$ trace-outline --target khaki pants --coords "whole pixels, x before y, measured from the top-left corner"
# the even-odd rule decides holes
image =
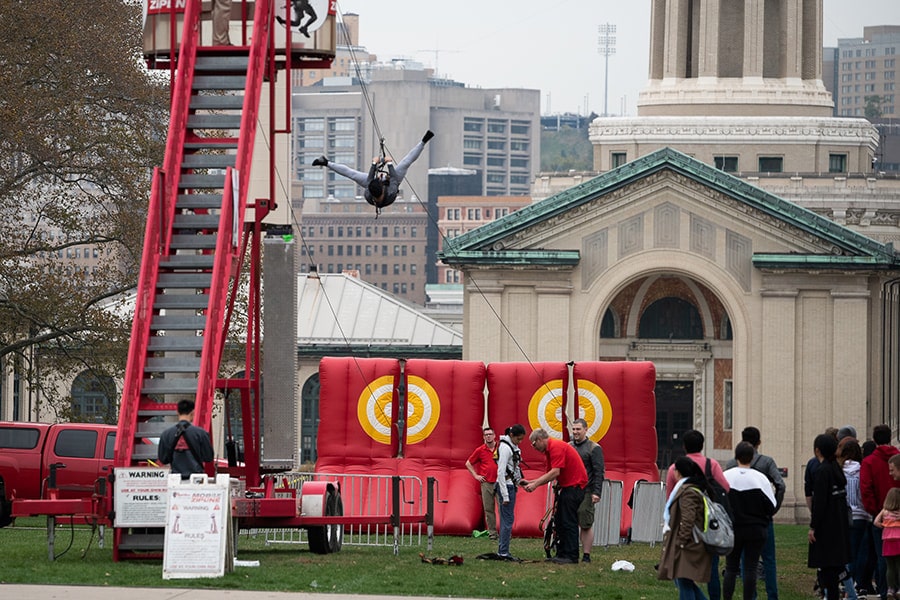
[[[496,538],[497,534],[496,515],[496,505],[495,501],[496,495],[496,483],[481,482],[481,494],[485,518],[486,527],[492,538]]]
[[[213,45],[230,45],[229,30],[232,0],[213,0],[212,12],[213,30]]]

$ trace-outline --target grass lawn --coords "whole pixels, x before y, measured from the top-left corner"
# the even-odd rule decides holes
[[[72,547],[54,562],[48,560],[44,519],[19,519],[15,526],[0,529],[0,583],[175,587],[364,594],[388,594],[450,597],[547,599],[556,598],[630,599],[669,599],[677,597],[673,583],[657,580],[654,565],[658,562],[660,548],[639,544],[593,549],[593,563],[567,566],[544,563],[540,539],[513,539],[512,553],[526,562],[514,563],[475,560],[477,555],[497,549],[488,538],[438,537],[431,552],[422,547],[402,547],[399,556],[394,556],[390,547],[345,546],[341,552],[329,555],[312,555],[305,546],[265,545],[262,537],[242,535],[238,543],[238,559],[260,561],[260,567],[241,567],[221,578],[194,580],[162,580],[161,560],[112,562],[110,534],[104,549],[99,549],[88,528],[75,527]],[[814,575],[806,566],[806,527],[800,526],[776,525],[780,599],[789,600],[810,599]],[[430,557],[464,556],[463,566],[433,565],[421,562],[419,551]],[[58,527],[56,542],[57,555],[67,547],[71,538],[68,525]],[[611,564],[620,558],[636,565],[633,573],[610,571]]]

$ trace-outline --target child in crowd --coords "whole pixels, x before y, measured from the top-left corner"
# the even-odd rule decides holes
[[[887,599],[900,600],[900,560],[900,488],[892,488],[885,497],[884,506],[876,517],[874,522],[875,526],[882,528],[883,552],[887,567]]]

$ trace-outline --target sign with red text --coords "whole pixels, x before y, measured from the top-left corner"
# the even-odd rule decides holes
[[[204,475],[192,475],[190,480],[182,481],[179,475],[170,475],[168,482],[163,569],[163,579],[219,577],[225,573],[228,531],[230,523],[229,475],[217,475],[215,481]]]

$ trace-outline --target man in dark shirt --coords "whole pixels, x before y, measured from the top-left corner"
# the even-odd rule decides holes
[[[171,472],[180,474],[183,481],[189,479],[191,474],[204,472],[203,463],[210,462],[214,459],[214,454],[209,433],[203,429],[193,425],[195,402],[186,399],[178,402],[177,408],[179,423],[165,430],[160,437],[158,451],[158,459],[163,464],[171,464]]]
[[[590,554],[593,540],[594,506],[601,500],[602,485],[605,475],[605,465],[602,447],[587,437],[588,425],[585,419],[579,418],[572,422],[572,438],[571,445],[577,450],[583,461],[588,477],[588,482],[582,502],[578,509],[578,521],[583,552],[582,562],[591,562]]]

